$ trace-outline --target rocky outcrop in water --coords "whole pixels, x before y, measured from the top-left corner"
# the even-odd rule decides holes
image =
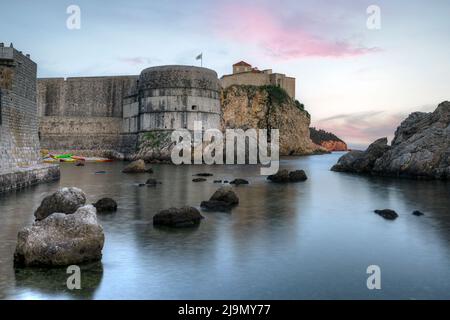
[[[374,210],[375,213],[388,220],[395,220],[398,216],[398,214],[393,210],[387,209],[383,209],[381,210]]]
[[[93,205],[97,210],[97,213],[102,213],[113,212],[117,211],[117,202],[111,198],[103,198],[99,200]]]
[[[335,151],[348,151],[347,145],[345,142],[332,133],[326,131],[321,129],[317,129],[311,126],[310,131],[310,135],[311,139],[314,143],[323,147],[330,152]]]
[[[346,172],[365,173],[372,173],[376,160],[380,158],[386,152],[390,149],[387,138],[381,138],[372,143],[365,151],[354,150],[344,155],[339,159],[337,164],[333,166],[331,170],[336,171]]]
[[[102,250],[104,243],[104,236],[103,229],[97,220],[96,211],[95,207],[91,205],[87,205],[79,208],[72,214],[54,213],[42,220],[34,222],[32,226],[23,229],[19,232],[17,245],[14,256],[14,266],[64,266],[92,261],[100,260],[102,256]]]
[[[267,180],[277,183],[282,183],[297,182],[306,181],[307,179],[306,173],[302,170],[289,171],[285,169],[283,169],[278,171],[275,175],[271,175],[267,177]]]
[[[235,192],[233,191],[231,187],[222,187],[215,191],[215,192],[208,201],[202,201],[200,206],[205,210],[216,211],[229,211],[235,206],[239,204],[239,199]]]
[[[203,218],[204,218],[196,208],[187,206],[180,208],[171,208],[163,210],[156,214],[153,218],[153,224],[157,226],[163,226],[180,228],[181,227],[190,227],[198,225]]]
[[[232,128],[241,129],[245,130],[251,128],[272,129],[270,128],[279,129],[280,143],[280,155],[301,155],[327,152],[324,148],[318,146],[311,141],[309,132],[310,116],[304,109],[303,105],[289,97],[283,89],[273,86],[264,86],[260,87],[252,86],[235,86],[227,87],[223,92],[221,102],[223,115],[222,124],[223,129]]]
[[[431,113],[417,112],[413,113],[403,121],[396,131],[391,146],[387,145],[387,138],[380,139],[375,142],[365,151],[352,151],[341,157],[336,165],[331,170],[402,177],[434,179],[450,179],[450,102],[446,101],[440,104],[435,111]]]
[[[244,185],[249,184],[249,181],[246,180],[241,178],[237,178],[233,180],[230,183],[230,184],[238,186],[239,185]]]
[[[67,214],[72,214],[79,208],[86,204],[86,196],[84,192],[77,188],[71,187],[69,188],[63,188],[52,194],[44,198],[40,205],[34,214],[37,220],[41,220],[52,214],[56,212]]]
[[[146,169],[146,166],[144,160],[140,159],[135,161],[134,161],[129,164],[124,168],[122,172],[125,173],[144,173],[149,172],[147,173],[151,173],[154,171],[151,169]]]

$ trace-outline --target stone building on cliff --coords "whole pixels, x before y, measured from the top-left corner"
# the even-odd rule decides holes
[[[283,88],[291,98],[295,99],[296,93],[295,88],[296,82],[295,78],[286,76],[285,74],[273,73],[271,69],[264,70],[260,70],[243,61],[233,64],[233,73],[229,75],[224,75],[220,80],[223,88],[227,88],[233,85],[247,85],[260,86],[271,85]]]
[[[29,55],[25,55],[13,48],[12,44],[7,48],[0,42],[0,192],[16,189],[41,182],[59,179],[59,166],[40,164],[40,146],[38,134],[38,118],[36,102],[36,81],[37,65],[31,60]]]

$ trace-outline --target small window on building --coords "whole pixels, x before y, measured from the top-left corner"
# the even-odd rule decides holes
[[[192,110],[197,110],[197,106],[196,105],[192,105]]]

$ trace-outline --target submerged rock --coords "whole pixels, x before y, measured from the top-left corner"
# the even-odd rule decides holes
[[[230,182],[230,184],[238,185],[249,184],[249,182],[247,180],[239,178],[237,178]]]
[[[204,178],[203,178],[195,178],[191,181],[196,182],[204,182],[208,180]]]
[[[425,214],[423,212],[416,210],[412,212],[413,215],[418,216],[422,216]]]
[[[297,170],[289,172],[288,170],[284,169],[283,170],[279,170],[275,175],[271,175],[266,178],[272,182],[279,183],[298,182],[307,180],[307,178],[306,173],[302,170]]]
[[[194,174],[194,176],[205,177],[213,176],[213,174],[211,173],[196,173],[198,174]]]
[[[374,210],[375,213],[381,216],[386,219],[391,220],[395,220],[398,216],[398,214],[393,210],[388,209],[384,209],[382,210]]]
[[[147,180],[145,185],[150,186],[155,186],[162,183],[160,182],[155,179],[149,179]]]
[[[141,159],[132,162],[125,167],[122,172],[125,173],[153,173],[153,170],[151,169],[146,169],[145,163],[143,159],[142,161]]]
[[[190,227],[198,225],[203,218],[204,218],[196,208],[186,206],[181,208],[171,208],[163,210],[156,214],[153,218],[153,224],[158,226],[179,227]]]
[[[98,213],[112,212],[117,211],[117,202],[114,200],[110,198],[103,198],[99,200],[93,205],[97,210],[97,214]]]
[[[414,178],[439,179],[450,179],[450,101],[445,101],[440,104],[433,113],[415,112],[408,116],[397,129],[391,146],[387,146],[387,139],[378,140],[365,151],[351,152],[341,157],[332,170],[337,171],[345,171],[359,173],[369,173],[377,175],[381,175]]]
[[[200,205],[203,209],[207,210],[218,211],[229,211],[235,206],[239,204],[239,199],[236,194],[231,187],[221,187],[214,193],[208,201],[202,201]]]
[[[54,213],[42,220],[34,222],[32,226],[24,228],[19,232],[17,245],[14,256],[14,266],[64,266],[92,261],[101,260],[104,241],[104,236],[103,229],[97,220],[96,211],[95,207],[91,205],[87,205],[79,208],[73,214]]]
[[[34,214],[37,220],[41,220],[52,214],[57,212],[67,214],[72,214],[79,208],[86,204],[86,196],[84,192],[80,189],[72,187],[68,188],[67,187],[59,190],[51,195],[44,198],[39,207]]]

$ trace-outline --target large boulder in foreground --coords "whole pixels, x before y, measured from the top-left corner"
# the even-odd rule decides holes
[[[339,159],[338,163],[331,169],[335,171],[343,171],[391,176],[415,178],[438,179],[448,180],[450,176],[450,102],[446,101],[440,104],[433,113],[415,112],[408,116],[397,129],[391,145],[387,147],[387,143],[379,143],[376,150],[370,148],[365,151],[356,152],[350,152]]]
[[[80,189],[72,187],[68,188],[63,188],[52,194],[44,198],[41,204],[34,214],[37,220],[41,220],[52,214],[57,212],[67,214],[73,214],[79,208],[86,204],[86,194]]]
[[[146,169],[146,166],[144,160],[140,159],[132,162],[125,167],[122,171],[124,173],[144,173],[149,172],[147,173],[151,173],[154,171],[151,169]]]
[[[186,206],[181,208],[171,208],[158,212],[153,218],[153,224],[157,226],[161,226],[174,227],[178,228],[181,227],[190,227],[198,225],[203,218],[204,218],[196,208]]]
[[[235,206],[239,204],[239,199],[236,194],[231,187],[222,187],[215,191],[215,192],[208,201],[202,201],[200,207],[206,210],[215,211],[229,211]]]
[[[14,256],[14,266],[64,266],[92,261],[102,260],[102,250],[104,243],[104,236],[103,229],[97,220],[96,209],[91,205],[87,205],[79,208],[72,214],[54,213],[42,220],[34,222],[31,227],[27,227],[21,230],[18,235],[18,240]]]

